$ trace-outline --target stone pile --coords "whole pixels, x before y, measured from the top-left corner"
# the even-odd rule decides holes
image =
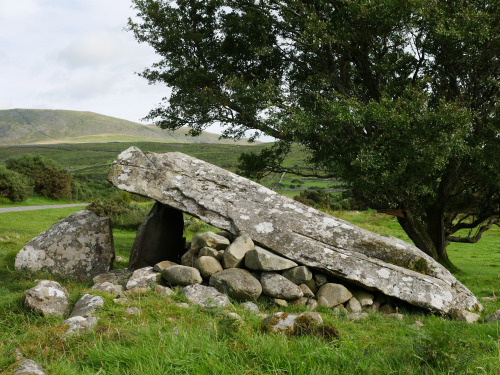
[[[145,267],[135,270],[125,286],[129,290],[150,288],[151,283],[164,284],[184,287],[183,292],[192,303],[197,298],[203,298],[198,304],[206,305],[209,300],[220,306],[227,306],[229,301],[225,295],[239,301],[256,301],[262,294],[272,298],[277,305],[284,306],[289,304],[305,306],[311,310],[315,310],[320,305],[347,313],[355,313],[354,317],[361,318],[366,315],[359,315],[363,310],[372,311],[380,311],[387,314],[395,314],[395,309],[388,297],[351,286],[347,287],[330,277],[286,258],[273,253],[256,245],[248,234],[243,233],[236,238],[227,232],[205,232],[194,236],[186,252],[181,258],[181,265],[171,261],[158,262],[154,267]],[[95,281],[101,281],[105,276],[99,276]],[[198,297],[192,297],[195,293]]]

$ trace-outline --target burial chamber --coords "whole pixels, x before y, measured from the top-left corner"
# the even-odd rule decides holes
[[[477,298],[444,267],[414,246],[401,240],[376,234],[285,197],[259,184],[211,164],[178,152],[159,154],[142,151],[134,146],[120,153],[110,168],[108,180],[119,189],[151,198],[170,208],[192,215],[216,227],[236,235],[247,232],[256,244],[277,254],[341,280],[399,299],[418,307],[444,314],[452,314],[455,310],[481,311],[482,307]]]

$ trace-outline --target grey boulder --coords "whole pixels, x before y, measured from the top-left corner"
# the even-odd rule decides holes
[[[333,307],[346,302],[352,297],[352,293],[344,286],[340,284],[330,283],[325,283],[318,291],[317,296],[319,305],[323,305],[327,307]]]
[[[100,296],[97,296],[89,294],[86,294],[80,298],[75,305],[71,313],[70,317],[79,316],[86,317],[92,315],[96,310],[104,305],[104,298]]]
[[[172,285],[179,285],[184,286],[194,284],[199,284],[203,281],[199,271],[196,268],[187,266],[180,265],[176,265],[167,268],[162,271],[162,276],[166,281]]]
[[[65,288],[63,288],[58,282],[47,280],[41,280],[36,286],[26,291],[23,295],[23,301],[24,307],[36,313],[38,313],[44,316],[51,315],[64,316],[68,313],[69,307],[68,294]]]
[[[223,270],[221,264],[214,258],[210,256],[202,256],[197,258],[194,263],[194,267],[199,270],[203,278],[208,279],[214,274]]]
[[[66,320],[61,324],[69,326],[67,330],[62,336],[70,336],[81,333],[89,333],[93,331],[97,324],[97,318],[90,315],[86,316],[82,316],[78,315],[79,316],[73,316]]]
[[[246,233],[243,233],[239,236],[228,246],[223,255],[223,264],[224,268],[234,268],[239,266],[242,262],[247,252],[254,248],[254,244],[250,236]]]
[[[230,306],[230,302],[228,296],[219,292],[216,288],[208,286],[204,286],[199,284],[193,284],[195,285],[190,285],[183,288],[182,292],[189,302],[198,305],[205,307],[225,307]]]
[[[255,248],[247,252],[245,256],[245,266],[250,269],[260,271],[279,271],[289,269],[298,265],[296,263],[257,246]]]
[[[123,293],[124,289],[122,285],[116,285],[109,282],[103,282],[101,283],[96,284],[90,289],[92,290],[104,292],[109,294],[113,294],[117,295]]]
[[[198,254],[199,250],[204,247],[208,247],[213,248],[217,250],[223,250],[227,248],[230,243],[227,238],[217,234],[213,232],[206,232],[194,235],[191,241],[191,246],[190,248],[193,253]]]
[[[36,362],[30,359],[21,359],[21,360],[8,367],[5,371],[6,374],[21,375],[46,375],[45,369],[40,365]]]
[[[213,275],[210,279],[209,284],[230,297],[239,300],[255,300],[262,294],[262,287],[259,281],[247,271],[239,268],[229,268],[231,269],[226,269]]]
[[[303,292],[297,285],[293,283],[283,276],[277,273],[266,272],[261,275],[260,281],[262,285],[262,289],[265,294],[273,298],[288,300],[293,300],[298,298],[303,297]]]
[[[149,266],[135,270],[132,275],[128,281],[126,285],[126,289],[130,289],[149,288],[152,286],[152,283],[156,283],[159,273],[153,270],[153,267]]]
[[[116,269],[108,272],[97,275],[93,278],[93,284],[97,284],[105,282],[109,282],[116,285],[121,285],[125,286],[127,282],[130,278],[133,272],[127,269]]]
[[[297,285],[304,284],[312,280],[313,275],[309,268],[305,266],[297,266],[284,271],[282,275]]]
[[[29,241],[17,255],[15,261],[16,270],[46,271],[52,274],[83,280],[91,280],[94,276],[111,270],[115,255],[113,240],[109,218],[103,218],[87,210],[82,210],[54,224],[46,231]]]

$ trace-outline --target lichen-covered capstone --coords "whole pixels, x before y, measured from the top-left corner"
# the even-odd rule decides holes
[[[16,270],[45,271],[50,273],[82,280],[91,280],[94,276],[110,271],[115,255],[113,240],[109,218],[100,217],[88,210],[82,210],[52,225],[47,231],[43,232],[26,244],[17,255],[15,261]]]
[[[120,189],[149,197],[169,206],[192,215],[216,227],[236,235],[246,232],[253,241],[279,255],[305,266],[311,267],[335,278],[348,281],[365,289],[377,291],[429,310],[449,314],[454,310],[482,310],[482,306],[474,295],[441,265],[414,246],[398,239],[378,235],[287,198],[252,181],[205,162],[177,152],[161,154],[145,153],[135,147],[131,147],[120,154],[111,167],[107,179]]]

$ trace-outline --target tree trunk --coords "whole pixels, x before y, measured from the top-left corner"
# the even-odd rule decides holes
[[[444,214],[439,207],[432,206],[426,209],[426,214],[418,214],[411,210],[405,210],[405,217],[398,217],[398,222],[409,237],[419,249],[439,262],[451,271],[456,270],[456,268],[449,259],[447,253],[446,248],[449,243],[447,239],[446,230],[444,222]]]

